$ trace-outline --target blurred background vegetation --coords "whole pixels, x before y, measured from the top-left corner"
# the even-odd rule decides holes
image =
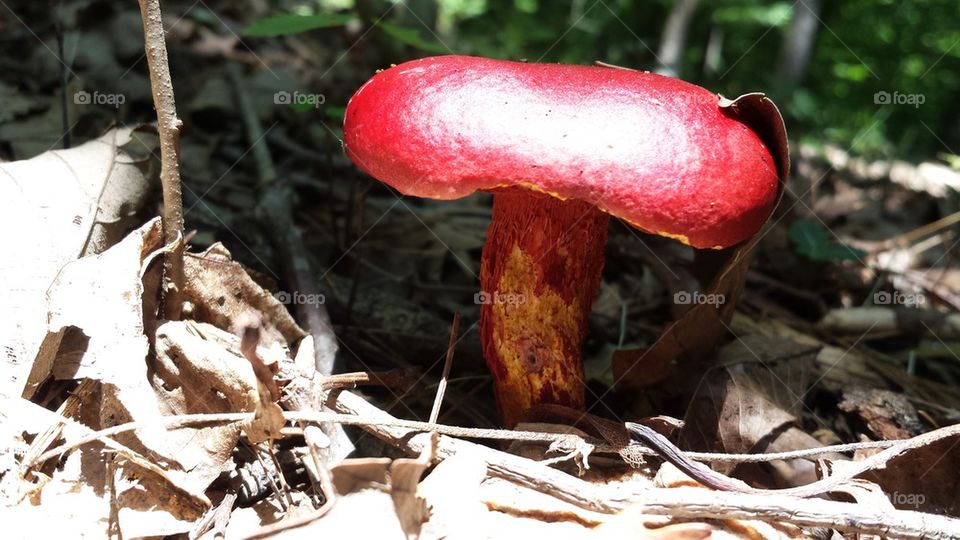
[[[960,134],[960,32],[957,28],[960,6],[953,0],[902,2],[892,0],[798,1],[688,0],[573,0],[569,2],[532,0],[411,0],[380,17],[391,4],[366,0],[322,0],[317,2],[271,3],[272,14],[289,14],[251,27],[254,33],[266,23],[278,34],[291,33],[313,25],[347,23],[354,14],[369,23],[379,21],[383,37],[404,43],[416,51],[393,46],[396,61],[416,55],[452,53],[534,61],[587,64],[597,60],[628,67],[666,72],[732,97],[750,91],[766,91],[782,107],[794,138],[808,142],[831,141],[869,156],[931,157],[955,147]],[[920,106],[883,107],[875,98],[878,92],[923,96]]]

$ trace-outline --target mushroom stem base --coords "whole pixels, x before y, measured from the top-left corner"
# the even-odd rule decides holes
[[[481,292],[477,299],[482,303],[480,325],[483,353],[494,380],[494,389],[503,424],[511,426],[522,420],[531,407],[543,403],[558,404],[581,409],[585,406],[581,348],[587,329],[587,318],[600,283],[609,217],[591,204],[575,200],[561,200],[547,195],[520,189],[494,191],[493,215],[481,261]]]

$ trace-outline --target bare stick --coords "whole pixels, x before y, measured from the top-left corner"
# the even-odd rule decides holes
[[[913,511],[882,509],[862,504],[839,502],[820,499],[804,499],[775,495],[755,495],[712,491],[696,488],[679,487],[675,488],[656,488],[639,491],[631,497],[629,505],[640,509],[643,513],[693,519],[759,519],[764,521],[785,522],[812,528],[826,527],[845,532],[878,536],[882,538],[953,539],[960,538],[960,520],[944,516]]]
[[[429,419],[429,424],[434,424],[438,421],[439,412],[445,392],[452,363],[458,332],[460,320],[460,314],[458,310],[454,316],[442,375],[440,379]]]
[[[390,388],[400,388],[405,389],[411,387],[415,382],[408,372],[397,370],[380,372],[354,372],[324,376],[320,386],[322,390],[326,391],[348,389],[352,389],[362,386],[382,386]]]
[[[319,411],[285,411],[284,416],[289,422],[332,423],[362,426],[377,424],[386,428],[400,428],[417,432],[434,432],[455,437],[552,443],[573,442],[578,439],[594,446],[597,452],[617,453],[619,449],[598,440],[563,433],[498,429],[471,428],[398,419],[393,417],[367,416]],[[108,444],[114,443],[111,438],[122,433],[161,426],[171,429],[200,425],[245,423],[254,420],[256,413],[248,412],[234,413],[213,413],[173,415],[151,420],[130,422],[96,431],[87,428],[85,435],[31,458],[23,459],[23,468],[43,462],[90,443],[98,440]],[[754,463],[809,457],[818,455],[867,449],[879,449],[909,445],[911,439],[846,444],[767,454],[739,454],[683,452],[688,458],[708,462]],[[657,455],[653,450],[642,448],[637,450],[648,455]],[[941,432],[939,439],[955,432]],[[942,430],[958,429],[955,425]]]
[[[165,37],[159,0],[139,0],[144,32],[145,48],[155,108],[157,112],[161,163],[160,179],[162,183],[164,208],[163,223],[165,244],[175,246],[164,258],[163,312],[167,320],[179,320],[182,307],[182,295],[184,278],[183,267],[184,244],[182,240],[184,227],[179,159],[179,138],[181,123],[177,116],[173,89],[165,43]]]

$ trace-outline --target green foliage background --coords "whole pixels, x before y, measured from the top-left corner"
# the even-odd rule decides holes
[[[787,117],[793,138],[814,143],[830,141],[869,157],[894,156],[910,159],[927,159],[960,147],[960,73],[960,4],[955,0],[898,1],[894,0],[865,0],[823,1],[820,24],[808,70],[800,86],[790,86],[778,79],[776,68],[794,11],[806,8],[805,1],[701,0],[690,27],[681,77],[728,96],[762,90],[775,98]],[[318,28],[344,23],[351,16],[370,21],[389,9],[378,25],[385,36],[406,48],[406,57],[453,52],[509,59],[586,64],[597,60],[640,69],[657,68],[656,50],[673,1],[613,0],[409,0],[403,3],[384,0],[316,0],[312,2],[273,2],[277,18],[260,22],[248,29],[248,35],[275,35],[306,30],[296,15],[313,17]],[[923,105],[877,105],[873,95],[879,92],[923,95]],[[707,70],[705,59],[710,32],[722,32],[723,40],[718,64]]]

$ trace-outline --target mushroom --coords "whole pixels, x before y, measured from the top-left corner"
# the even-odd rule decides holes
[[[360,169],[409,196],[449,200],[485,190],[493,194],[493,213],[481,259],[480,330],[484,356],[493,378],[496,398],[504,425],[514,426],[532,406],[546,402],[583,409],[585,402],[581,349],[587,328],[587,318],[600,285],[609,216],[616,217],[643,231],[671,238],[696,248],[726,249],[754,235],[771,215],[779,192],[778,168],[773,155],[758,134],[722,104],[719,96],[693,84],[654,74],[610,67],[524,63],[463,56],[441,56],[410,61],[379,72],[354,94],[345,111],[344,142],[347,154]]]

